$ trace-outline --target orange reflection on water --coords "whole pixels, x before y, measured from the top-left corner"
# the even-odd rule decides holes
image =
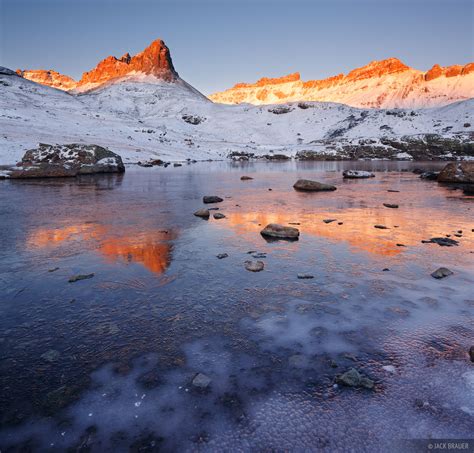
[[[103,256],[109,262],[121,260],[130,263],[139,263],[152,272],[158,274],[165,272],[171,261],[171,254],[172,248],[169,241],[175,238],[175,234],[171,231],[160,230],[142,231],[131,231],[125,234],[122,230],[119,235],[114,235],[113,228],[93,223],[85,223],[56,229],[45,229],[41,228],[33,232],[27,239],[27,247],[31,249],[53,247],[79,241],[87,243],[87,247],[91,247],[91,243],[97,243],[96,247],[92,244],[93,249]]]
[[[407,246],[420,244],[421,240],[452,233],[458,228],[468,230],[466,219],[449,217],[441,217],[437,211],[425,209],[420,211],[412,210],[381,208],[349,208],[330,212],[318,211],[318,214],[293,212],[287,211],[266,213],[262,212],[238,212],[228,213],[226,221],[219,220],[213,223],[221,227],[233,228],[238,234],[254,233],[257,239],[263,227],[270,223],[277,223],[298,228],[303,236],[308,234],[327,238],[336,242],[343,241],[358,249],[377,255],[394,256],[404,252],[405,248],[396,245],[401,244]],[[373,225],[384,225],[390,229],[377,229]],[[323,219],[338,219],[326,224]],[[342,225],[337,224],[342,221]]]

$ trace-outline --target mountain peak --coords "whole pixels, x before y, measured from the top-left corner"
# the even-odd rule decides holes
[[[169,49],[161,39],[157,39],[141,52],[132,57],[127,51],[120,59],[113,56],[109,56],[103,60],[92,70],[84,73],[78,84],[78,87],[88,84],[98,85],[106,82],[112,79],[123,77],[131,73],[141,73],[155,76],[160,79],[170,82],[175,80],[179,77],[173,65]]]
[[[357,68],[348,73],[346,78],[353,81],[358,80],[369,78],[380,77],[385,75],[398,73],[406,71],[412,69],[396,58],[392,57],[387,59],[381,60],[375,60],[364,66],[359,68]]]

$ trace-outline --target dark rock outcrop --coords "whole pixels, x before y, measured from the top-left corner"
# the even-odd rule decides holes
[[[446,165],[443,169],[438,176],[438,182],[455,183],[467,183],[474,184],[474,161],[462,161],[460,162],[452,162]]]
[[[120,156],[105,148],[95,145],[73,144],[57,145],[39,144],[37,148],[28,150],[16,167],[11,168],[9,177],[13,179],[32,178],[67,177],[72,177],[85,174],[106,173],[121,173],[125,171],[124,165]]]

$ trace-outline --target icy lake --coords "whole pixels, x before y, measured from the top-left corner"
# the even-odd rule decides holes
[[[58,180],[0,181],[0,450],[75,451],[278,451],[282,450],[363,451],[410,451],[412,439],[472,437],[474,422],[474,365],[467,354],[474,341],[474,199],[451,187],[420,179],[412,170],[416,167],[435,169],[443,163],[375,162],[253,163],[208,162],[165,168],[128,167],[125,175],[93,176]],[[269,223],[293,225],[302,232],[298,242],[266,242],[259,231]],[[336,185],[336,192],[302,194],[291,187],[299,177]],[[373,389],[345,387],[336,378],[353,367],[375,384]],[[194,216],[205,194],[223,197],[208,221]],[[363,180],[342,180],[343,168],[373,170],[377,177]],[[449,247],[421,241],[448,235],[460,244]],[[244,262],[259,259],[266,265],[262,272],[247,272]],[[438,280],[429,275],[439,267],[448,267],[454,274]],[[80,275],[91,277],[70,283],[69,278]],[[226,215],[222,220],[212,218],[217,211]],[[384,203],[399,204],[398,209],[385,208]],[[300,279],[297,274],[308,274],[314,278]],[[255,179],[241,181],[243,174]]]

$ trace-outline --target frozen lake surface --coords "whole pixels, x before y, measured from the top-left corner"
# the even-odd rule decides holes
[[[273,451],[280,450],[361,451],[408,451],[416,446],[409,439],[472,437],[474,422],[474,365],[467,354],[474,340],[474,198],[411,173],[414,167],[434,168],[443,164],[396,162],[291,162],[281,163],[201,163],[174,168],[129,167],[124,175],[102,175],[63,180],[0,181],[0,423],[0,450],[72,451]],[[266,242],[258,232],[268,223],[294,224],[302,232],[298,242]],[[353,367],[376,383],[373,390],[336,385],[336,377]],[[299,177],[337,185],[338,190],[330,193],[300,193],[291,187]],[[207,221],[193,216],[207,194],[225,198]],[[374,170],[376,178],[343,181],[341,171],[347,168]],[[460,245],[445,247],[420,241],[448,235]],[[247,271],[243,264],[248,260],[263,260],[266,269],[257,273]],[[454,274],[438,281],[429,275],[439,267],[448,267]],[[198,372],[212,380],[197,387],[192,381]],[[69,283],[70,276],[93,273],[94,277]],[[215,212],[224,212],[227,218],[216,220],[211,216]],[[399,209],[384,208],[383,203],[398,203]],[[298,280],[297,274],[310,274],[315,278]],[[240,181],[242,175],[252,176],[254,180]]]

